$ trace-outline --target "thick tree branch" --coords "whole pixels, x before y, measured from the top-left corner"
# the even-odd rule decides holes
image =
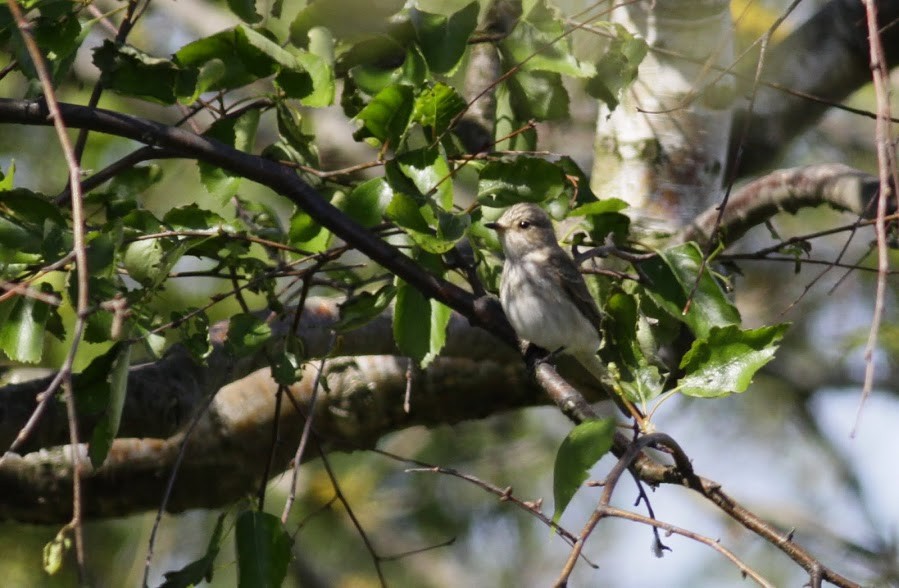
[[[826,204],[838,210],[851,212],[865,218],[874,218],[876,210],[871,205],[878,195],[878,178],[842,164],[821,164],[774,171],[745,185],[734,193],[729,200],[716,237],[726,246],[735,242],[751,228],[762,224],[780,212],[794,213],[803,208],[814,207]],[[712,207],[698,216],[673,239],[673,243],[692,241],[707,243],[715,226],[715,222],[719,213],[717,207]]]

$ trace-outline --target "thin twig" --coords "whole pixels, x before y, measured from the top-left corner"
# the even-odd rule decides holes
[[[890,177],[892,173],[895,188],[899,188],[896,182],[895,156],[890,123],[891,114],[888,85],[889,72],[877,25],[877,8],[874,0],[863,0],[865,6],[869,36],[870,62],[877,105],[878,116],[876,122],[875,140],[878,163],[878,172],[880,187],[877,204],[877,214],[875,226],[878,254],[878,272],[873,316],[864,355],[866,364],[863,388],[854,424],[851,431],[852,438],[857,434],[863,407],[872,390],[875,374],[874,353],[883,316],[886,287],[886,279],[889,267],[885,218],[888,200],[892,192],[890,184]]]
[[[80,186],[80,168],[76,154],[69,140],[68,132],[57,101],[51,78],[40,50],[31,34],[31,25],[25,18],[16,0],[6,0],[39,79],[58,140],[67,165],[69,182],[72,187],[73,200],[72,204],[73,246],[77,276],[76,319],[72,342],[60,371],[59,381],[67,388],[65,398],[69,423],[70,441],[75,452],[79,444],[74,403],[74,393],[71,386],[71,373],[78,347],[84,332],[89,302],[88,281],[89,277],[85,241],[85,232],[82,193]],[[71,523],[75,540],[75,548],[79,579],[83,584],[86,580],[86,572],[82,523],[81,486],[81,460],[73,459],[73,515]],[[41,417],[42,409],[34,413],[35,421]],[[52,393],[48,390],[44,399],[44,406]]]

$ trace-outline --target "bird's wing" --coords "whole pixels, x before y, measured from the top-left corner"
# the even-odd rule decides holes
[[[602,317],[595,301],[588,289],[583,277],[572,259],[566,255],[564,251],[560,249],[556,252],[561,258],[551,265],[558,271],[562,286],[572,299],[579,310],[599,332],[601,328]]]

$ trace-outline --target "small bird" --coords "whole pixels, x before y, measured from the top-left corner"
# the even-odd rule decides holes
[[[599,381],[608,381],[608,372],[596,354],[602,339],[601,330],[602,316],[575,262],[559,245],[549,216],[537,205],[530,203],[519,203],[508,208],[497,221],[484,225],[497,231],[505,256],[500,292],[500,300],[505,313],[519,337],[552,353],[564,353],[572,356]],[[641,415],[634,406],[625,400],[626,411],[634,416]]]

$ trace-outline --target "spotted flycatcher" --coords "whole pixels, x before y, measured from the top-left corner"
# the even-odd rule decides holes
[[[559,352],[571,355],[599,381],[608,381],[607,371],[596,354],[601,342],[601,329],[602,316],[575,262],[559,245],[550,218],[538,205],[520,202],[507,209],[497,221],[485,225],[497,231],[505,256],[501,281],[500,298],[505,313],[519,337],[552,353]],[[631,404],[627,410],[635,417],[638,413]]]

